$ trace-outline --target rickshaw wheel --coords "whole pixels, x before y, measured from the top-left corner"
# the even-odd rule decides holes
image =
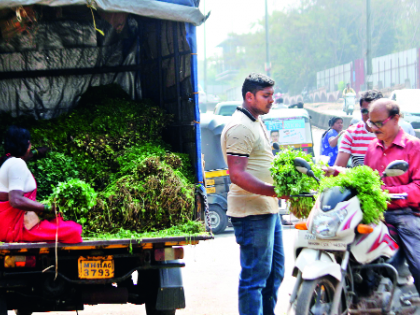
[[[224,232],[227,226],[228,220],[228,219],[225,212],[220,206],[216,205],[212,204],[214,205],[210,205],[209,214],[210,222],[213,234],[218,234]]]

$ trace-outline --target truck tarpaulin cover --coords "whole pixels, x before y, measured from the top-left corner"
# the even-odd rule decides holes
[[[201,24],[206,18],[197,10],[199,0],[166,0],[160,1],[140,0],[16,0],[12,1],[0,0],[0,91],[0,113],[7,112],[14,116],[31,115],[39,119],[48,119],[69,111],[76,106],[81,96],[89,87],[117,83],[135,100],[150,99],[175,117],[170,132],[164,133],[164,140],[172,145],[174,152],[188,152],[196,166],[198,181],[202,181],[201,165],[200,128],[196,128],[200,118],[198,107],[197,82],[195,25]]]
[[[165,107],[170,106],[165,100],[176,98],[174,54],[175,45],[179,54],[179,68],[181,75],[178,79],[181,86],[186,78],[191,85],[191,51],[187,41],[187,37],[185,24],[146,18],[139,15],[91,10],[85,5],[56,7],[56,5],[80,3],[84,1],[47,1],[55,6],[31,6],[20,9],[20,16],[31,13],[30,21],[23,18],[20,27],[11,31],[4,26],[16,21],[16,8],[4,8],[6,3],[13,5],[31,3],[41,3],[46,1],[0,1],[0,27],[1,31],[0,46],[0,111],[10,112],[13,116],[29,114],[39,118],[48,118],[55,117],[76,105],[81,96],[89,86],[94,86],[117,83],[134,99],[151,98]],[[119,4],[140,3],[144,1],[104,1],[112,10]],[[167,110],[180,113],[182,108],[167,108]],[[94,29],[94,21],[99,30],[103,31],[104,36]],[[159,88],[158,76],[165,87]],[[183,89],[191,93],[192,85]],[[195,120],[193,107],[191,120]],[[173,5],[166,2],[160,5]],[[174,32],[178,34],[175,41]],[[160,75],[156,70],[161,69]]]

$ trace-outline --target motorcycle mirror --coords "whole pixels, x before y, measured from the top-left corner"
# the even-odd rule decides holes
[[[280,150],[279,144],[275,142],[273,142],[273,149],[276,150]]]
[[[305,160],[303,158],[297,157],[294,160],[294,164],[296,169],[300,172],[307,175],[308,176],[314,178],[318,183],[319,181],[319,180],[315,175],[311,168],[310,164]]]
[[[384,177],[394,177],[402,175],[408,171],[409,164],[405,161],[401,160],[397,160],[395,161],[394,161],[389,164],[388,165],[382,175],[382,179]]]
[[[298,157],[297,156],[294,160],[294,164],[296,169],[300,172],[304,174],[310,175],[308,173],[310,170],[311,172],[311,167],[307,161],[302,158]]]

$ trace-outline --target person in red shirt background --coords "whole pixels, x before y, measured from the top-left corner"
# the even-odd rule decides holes
[[[414,277],[416,289],[420,294],[420,245],[420,201],[420,139],[419,139],[408,134],[399,126],[400,110],[397,103],[388,99],[383,98],[372,103],[369,112],[369,119],[366,124],[372,129],[376,137],[369,145],[366,154],[364,164],[378,171],[381,176],[388,163],[397,160],[403,160],[408,162],[409,168],[405,174],[395,177],[387,177],[383,178],[384,185],[382,188],[392,193],[407,193],[408,197],[404,200],[395,200],[390,203],[385,214],[385,219],[386,223],[392,225],[396,230],[400,239],[400,245],[403,249],[412,275]]]

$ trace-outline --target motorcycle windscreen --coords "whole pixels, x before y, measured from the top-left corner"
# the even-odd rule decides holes
[[[321,210],[325,212],[335,209],[338,203],[349,200],[357,194],[353,191],[349,189],[337,186],[324,191],[322,192],[320,203],[321,201]]]

